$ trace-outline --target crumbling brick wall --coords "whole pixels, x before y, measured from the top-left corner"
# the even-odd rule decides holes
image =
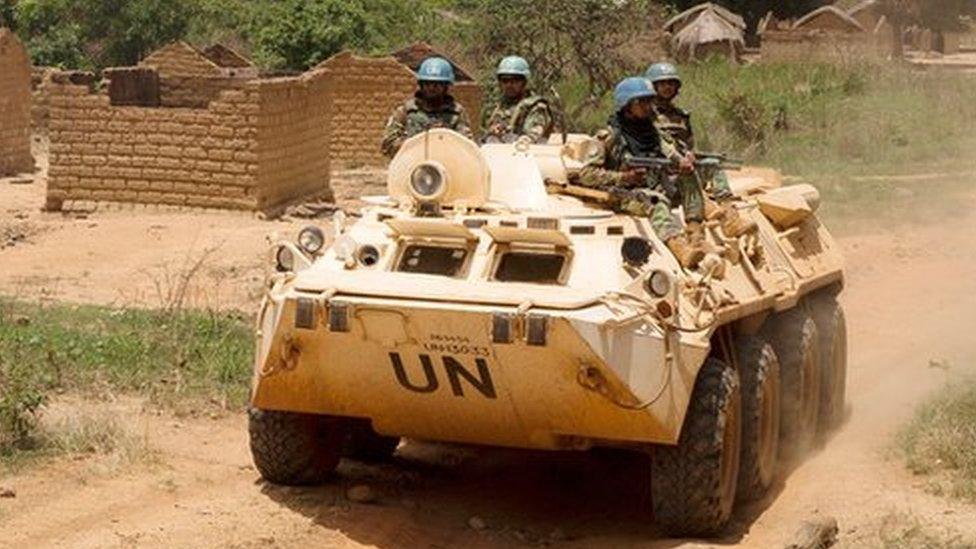
[[[13,33],[6,29],[0,28],[0,176],[9,175],[32,170],[34,166],[30,148],[31,108],[31,70],[29,57],[25,49]]]
[[[387,160],[380,152],[380,144],[387,119],[393,110],[416,91],[416,77],[410,69],[392,57],[376,58],[360,57],[344,51],[318,66],[329,71],[331,83],[328,87],[332,95],[332,158],[335,163],[382,164]],[[460,82],[452,88],[452,93],[468,112],[472,125],[478,125],[481,116],[482,90],[475,82]]]
[[[161,77],[176,76],[222,76],[220,67],[200,52],[185,42],[173,42],[153,52],[139,63],[140,66],[148,66],[156,68]]]
[[[89,86],[73,84],[63,73],[51,76],[50,162],[47,209],[71,208],[75,202],[128,202],[199,207],[258,210],[275,214],[286,204],[314,195],[331,194],[328,185],[328,154],[327,93],[316,90],[325,99],[307,100],[308,89],[321,84],[317,78],[305,77],[243,83],[242,88],[222,91],[205,109],[112,106],[106,92],[92,92]]]
[[[318,69],[298,77],[269,79],[257,81],[251,87],[257,90],[259,113],[256,130],[258,144],[256,154],[259,199],[262,204],[277,206],[294,201],[295,197],[324,196],[331,199],[332,193],[327,184],[330,167],[330,125],[331,98],[327,88],[330,84],[328,71]]]
[[[221,67],[201,52],[184,42],[174,42],[155,51],[144,59],[138,66],[154,68],[159,75],[161,104],[165,107],[178,107],[204,108],[224,91],[231,89],[242,89],[247,81],[252,79],[256,75],[249,73],[233,73]]]

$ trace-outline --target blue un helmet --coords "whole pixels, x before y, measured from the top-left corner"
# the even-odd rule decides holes
[[[633,100],[641,98],[650,98],[656,95],[647,78],[641,77],[628,77],[618,83],[614,91],[614,104],[616,112],[620,112]]]
[[[680,76],[676,67],[669,63],[655,63],[649,67],[644,76],[653,84],[659,82],[672,80],[677,82],[680,89],[682,82]]]
[[[502,59],[499,64],[496,71],[496,77],[505,76],[520,76],[528,80],[531,74],[530,67],[527,61],[521,56],[508,56]]]
[[[417,80],[420,82],[439,82],[449,84],[453,84],[455,80],[453,68],[450,62],[443,58],[434,56],[425,59],[420,65],[417,71]]]

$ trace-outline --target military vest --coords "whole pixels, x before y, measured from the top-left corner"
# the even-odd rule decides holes
[[[416,98],[410,100],[405,106],[405,138],[424,132],[432,128],[445,128],[453,130],[457,130],[462,120],[460,106],[450,97],[441,109],[435,110],[425,110]]]
[[[666,106],[655,105],[655,125],[661,133],[669,136],[681,150],[681,152],[686,152],[694,149],[694,137],[689,113],[673,105],[664,105]]]

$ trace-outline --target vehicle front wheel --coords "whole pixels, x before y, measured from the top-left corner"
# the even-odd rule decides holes
[[[347,424],[342,420],[319,415],[263,410],[250,407],[248,411],[250,447],[255,466],[263,478],[275,484],[290,485],[310,485],[322,483],[337,467],[344,442],[347,436]]]
[[[699,372],[677,446],[657,446],[653,449],[651,489],[653,511],[656,522],[671,535],[705,537],[720,534],[730,519],[735,499],[740,460],[741,418],[740,388],[738,375],[734,369],[717,358],[708,358]]]

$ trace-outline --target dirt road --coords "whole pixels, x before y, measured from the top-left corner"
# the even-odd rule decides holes
[[[0,547],[497,547],[550,544],[562,547],[665,547],[710,545],[659,538],[639,486],[649,477],[639,461],[614,453],[560,454],[464,449],[417,443],[401,445],[396,462],[377,466],[344,461],[333,484],[311,489],[292,489],[263,485],[250,463],[244,418],[236,415],[214,419],[177,419],[143,411],[138,401],[125,400],[108,405],[158,454],[158,463],[111,467],[104,457],[62,460],[1,480],[0,485],[16,489],[16,499],[0,499]],[[828,444],[783,478],[769,499],[742,511],[734,522],[734,534],[716,543],[749,547],[782,547],[804,520],[818,514],[836,516],[841,526],[841,546],[878,547],[887,532],[917,523],[925,530],[976,542],[976,507],[925,494],[924,479],[912,478],[889,450],[893,433],[925,396],[949,378],[974,369],[976,340],[970,336],[976,305],[976,216],[919,226],[902,226],[883,234],[841,237],[849,262],[849,284],[844,296],[850,330],[850,419]],[[119,287],[101,294],[89,280],[106,276],[133,282],[132,266],[147,264],[137,256],[139,240],[93,252],[79,249],[78,234],[94,244],[101,229],[130,242],[125,227],[150,235],[153,224],[166,224],[158,241],[178,260],[179,241],[200,228],[199,246],[223,240],[246,261],[227,265],[239,270],[232,280],[244,284],[260,265],[260,250],[251,240],[277,226],[238,216],[163,215],[99,214],[83,220],[57,221],[30,213],[54,227],[31,237],[34,241],[1,252],[0,288],[6,293],[15,286],[8,262],[31,270],[43,248],[61,257],[56,272],[71,274],[70,283],[89,290],[60,288],[56,298],[84,297],[101,302],[116,301]],[[349,503],[346,488],[368,484],[378,497],[372,505]],[[948,362],[950,371],[928,367],[932,359]],[[105,265],[113,255],[121,263]],[[247,298],[234,289],[233,299]]]

